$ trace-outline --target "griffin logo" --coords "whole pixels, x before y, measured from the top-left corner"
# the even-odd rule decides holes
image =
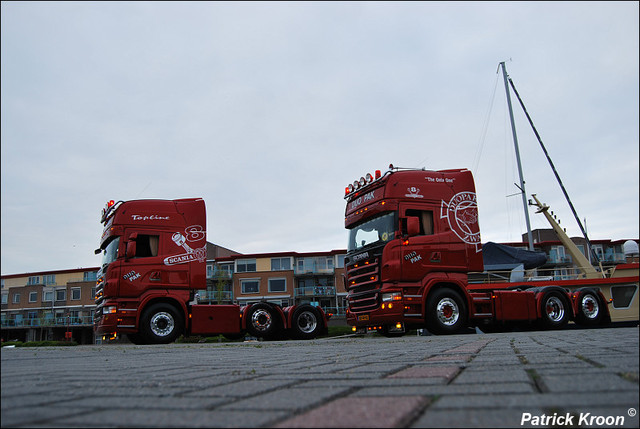
[[[448,203],[442,200],[441,209],[441,219],[446,218],[451,229],[463,242],[475,246],[477,252],[482,251],[478,221],[478,215],[476,194],[472,192],[460,192],[452,197]]]

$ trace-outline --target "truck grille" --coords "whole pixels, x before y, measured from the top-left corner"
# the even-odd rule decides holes
[[[346,283],[348,294],[348,302],[350,311],[354,312],[361,312],[370,311],[376,309],[378,305],[380,288],[378,259],[360,261],[346,266]]]

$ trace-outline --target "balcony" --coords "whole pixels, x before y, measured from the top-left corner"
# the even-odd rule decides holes
[[[68,327],[93,326],[93,316],[82,316],[80,317],[59,317],[53,318],[51,317],[35,318],[1,319],[1,328],[22,328],[45,327]]]
[[[325,258],[307,258],[303,259],[298,259],[295,264],[294,269],[294,275],[316,275],[318,274],[323,275],[332,274],[336,271],[333,263]]]
[[[306,287],[300,287],[294,289],[294,297],[335,297],[336,293],[335,287],[329,286],[310,286]]]
[[[198,302],[202,304],[206,303],[217,302],[225,301],[225,302],[233,300],[233,292],[229,291],[205,290],[198,290]]]

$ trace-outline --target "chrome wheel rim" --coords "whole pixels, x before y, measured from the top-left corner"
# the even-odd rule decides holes
[[[551,321],[556,322],[563,320],[565,311],[564,306],[560,298],[553,296],[548,299],[546,305],[546,311],[547,315]]]
[[[583,313],[586,317],[590,319],[594,319],[598,316],[599,310],[599,306],[597,301],[594,296],[590,294],[587,294],[582,297],[581,302],[581,308]]]
[[[310,311],[305,311],[299,315],[297,322],[297,325],[301,332],[306,333],[312,333],[316,329],[317,325],[317,321],[316,317],[314,313]]]
[[[447,326],[451,326],[455,325],[458,320],[460,316],[460,312],[457,304],[454,299],[448,298],[444,298],[439,301],[436,307],[436,312],[438,319],[442,324]]]
[[[150,327],[152,332],[156,335],[160,337],[165,337],[171,334],[175,327],[175,322],[173,317],[170,313],[166,312],[160,312],[153,315],[150,322]]]
[[[272,323],[272,317],[269,311],[262,309],[257,309],[252,315],[251,322],[253,327],[258,331],[263,332],[269,329]]]

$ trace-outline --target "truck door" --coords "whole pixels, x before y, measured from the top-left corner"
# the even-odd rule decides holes
[[[403,237],[408,237],[403,241],[402,252],[402,278],[406,281],[420,281],[429,271],[438,271],[442,260],[439,237],[435,230],[434,219],[434,210],[423,205],[416,205],[408,204],[401,206],[400,210],[401,228]],[[409,223],[415,222],[416,217],[419,225],[418,231],[409,231]],[[408,219],[413,217],[413,221]]]
[[[138,297],[148,290],[166,288],[169,282],[174,281],[178,284],[182,283],[186,286],[188,277],[185,271],[181,276],[179,272],[170,278],[163,262],[166,245],[161,238],[168,233],[151,230],[136,230],[136,232],[125,234],[126,240],[126,257],[122,265],[121,296]]]

